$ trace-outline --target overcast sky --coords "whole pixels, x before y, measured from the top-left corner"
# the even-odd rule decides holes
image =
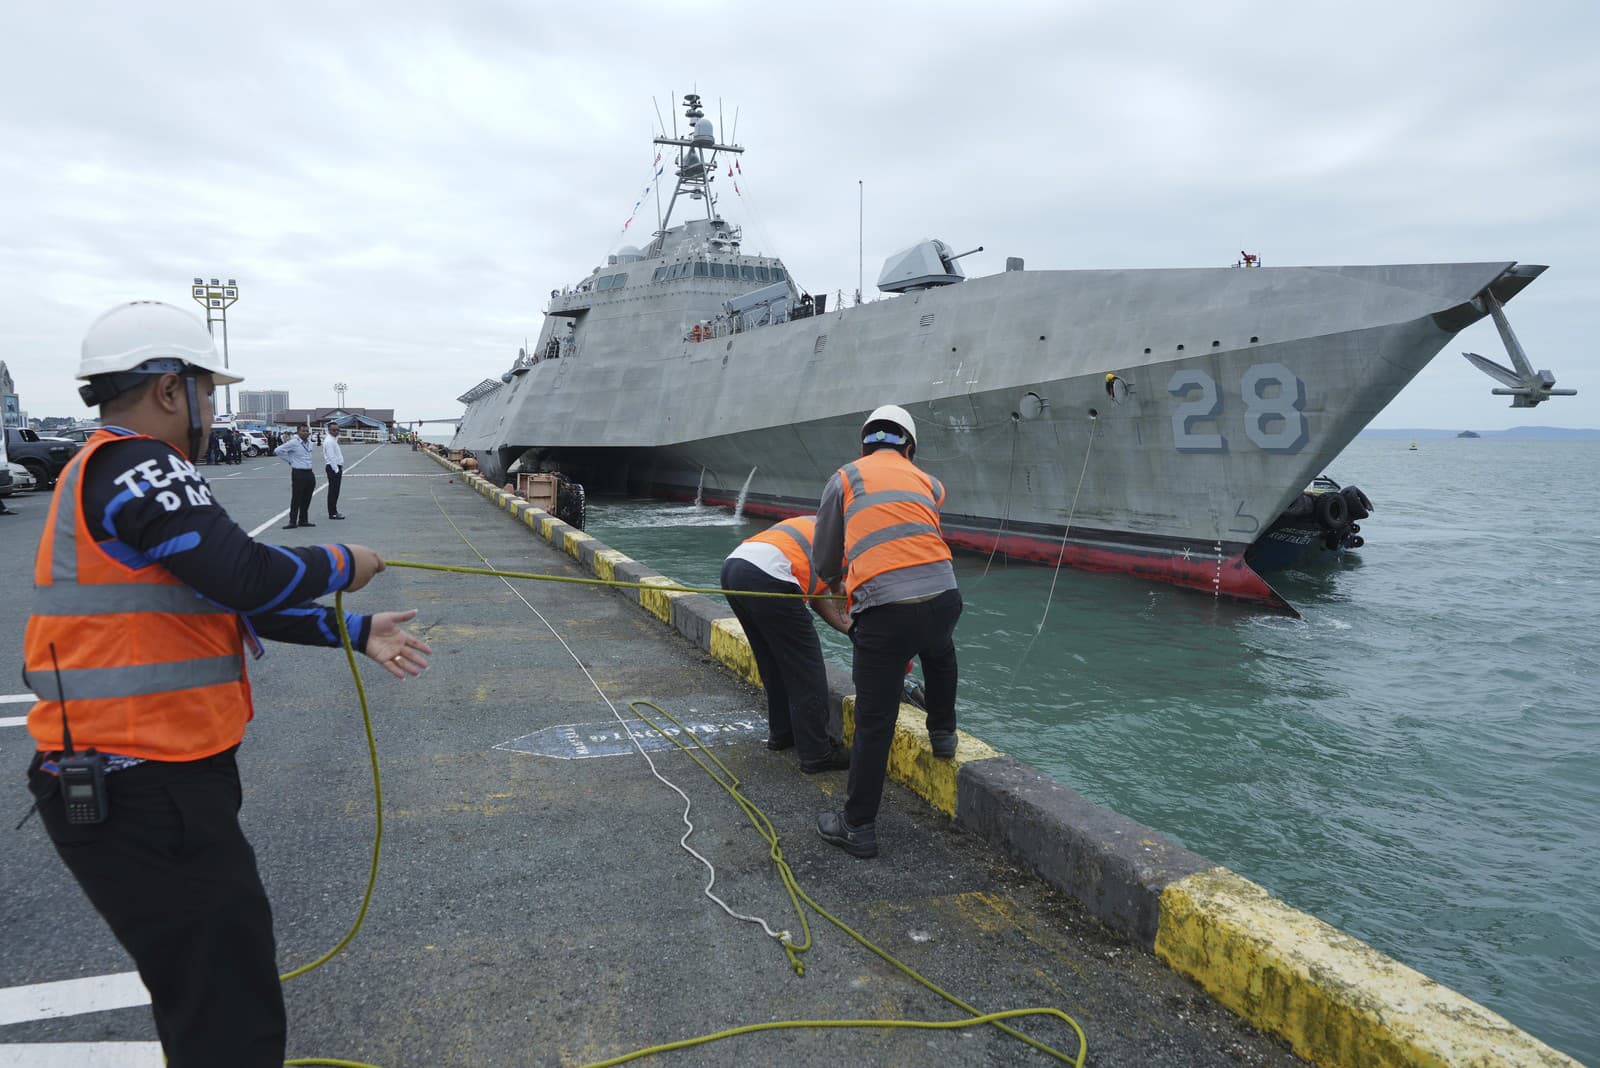
[[[1130,3],[678,4],[288,0],[230,6],[92,0],[69,5],[5,4],[0,23],[0,347],[31,416],[85,414],[72,381],[83,329],[121,299],[160,298],[188,307],[193,275],[238,278],[242,296],[229,317],[230,359],[251,388],[287,389],[295,406],[335,403],[334,381],[349,383],[348,404],[395,409],[400,419],[458,416],[457,394],[508,367],[524,337],[537,336],[548,291],[578,279],[621,243],[646,240],[655,221],[653,197],[625,237],[620,228],[650,176],[657,115],[682,114],[672,94],[696,89],[746,148],[740,197],[721,182],[723,214],[744,225],[746,251],[780,255],[805,289],[828,293],[856,288],[858,180],[865,182],[864,260],[869,290],[884,256],[925,236],[988,250],[963,262],[969,274],[997,273],[1011,254],[1035,268],[1222,266],[1248,248],[1269,265],[1514,260],[1552,267],[1507,309],[1531,358],[1581,395],[1516,412],[1457,354],[1466,348],[1508,363],[1492,325],[1482,322],[1456,339],[1373,425],[1493,429],[1526,423],[1600,427],[1600,359],[1593,335],[1600,281],[1600,4],[1573,2]]]

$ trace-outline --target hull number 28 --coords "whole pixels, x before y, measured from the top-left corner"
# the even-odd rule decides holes
[[[1304,412],[1305,384],[1282,363],[1267,363],[1248,366],[1241,377],[1239,391],[1244,403],[1243,426],[1246,437],[1261,450],[1274,453],[1298,453],[1309,440],[1308,420]],[[1223,398],[1212,376],[1196,367],[1176,370],[1166,388],[1177,401],[1170,416],[1175,447],[1180,452],[1228,452],[1228,442],[1223,433]],[[1210,433],[1194,429],[1196,425],[1209,422],[1215,427]]]

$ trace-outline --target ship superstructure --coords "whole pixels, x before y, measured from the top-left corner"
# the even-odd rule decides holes
[[[947,486],[944,531],[953,544],[1063,565],[1129,572],[1230,597],[1282,604],[1246,561],[1249,546],[1454,335],[1513,297],[1545,268],[1501,262],[1376,266],[1037,271],[1011,259],[1004,273],[968,278],[947,244],[927,239],[889,259],[878,283],[893,298],[833,309],[798,288],[778,258],[745,255],[737,228],[718,215],[713,187],[719,156],[743,149],[716,141],[696,97],[689,97],[690,134],[656,141],[676,149],[676,188],[661,228],[643,249],[623,248],[578,283],[551,293],[539,341],[502,375],[471,389],[454,446],[472,452],[490,478],[549,465],[596,488],[730,502],[743,489],[751,513],[783,516],[812,509],[829,474],[860,451],[855,435],[866,412],[883,403],[901,404],[919,421],[918,462]],[[669,225],[678,201],[704,206],[704,216]]]

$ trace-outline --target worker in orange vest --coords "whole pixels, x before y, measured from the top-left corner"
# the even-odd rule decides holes
[[[861,428],[862,458],[845,465],[826,484],[817,514],[813,563],[819,578],[847,593],[852,624],[855,724],[847,800],[843,810],[826,812],[817,819],[821,838],[860,858],[877,856],[876,821],[909,658],[917,657],[922,664],[926,692],[927,729],[934,757],[952,759],[957,749],[956,711],[957,661],[953,633],[962,608],[949,549],[942,538],[938,511],[946,498],[943,484],[914,465],[917,432],[912,417],[900,406],[886,405],[871,412]]]
[[[78,374],[85,403],[99,406],[102,425],[61,472],[36,557],[34,605],[25,636],[25,679],[38,698],[26,721],[37,748],[27,774],[36,807],[61,859],[139,967],[169,1066],[276,1066],[283,1063],[286,1031],[269,902],[238,818],[241,790],[235,755],[253,711],[245,654],[263,655],[258,637],[333,648],[341,644],[333,611],[315,598],[363,588],[386,565],[373,550],[359,545],[271,546],[257,543],[229,517],[193,464],[212,421],[213,387],[242,380],[224,370],[204,325],[168,303],[144,301],[119,305],[97,319],[84,338]],[[345,617],[355,647],[401,679],[425,669],[431,648],[401,628],[414,611]]]
[[[726,595],[750,645],[768,699],[768,750],[797,749],[802,773],[812,774],[849,768],[849,750],[828,734],[829,710],[826,671],[820,642],[806,605],[838,631],[849,632],[839,601],[825,599],[801,600],[772,597],[743,597]],[[827,592],[811,564],[814,516],[802,516],[784,520],[742,542],[724,561],[720,583],[723,589],[814,596]]]

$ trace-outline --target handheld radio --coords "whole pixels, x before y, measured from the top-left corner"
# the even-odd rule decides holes
[[[63,734],[63,753],[58,761],[59,779],[67,824],[96,824],[104,821],[108,814],[108,799],[105,786],[104,758],[92,748],[80,754],[74,751],[67,719],[64,690],[54,643],[50,647],[61,706]]]

